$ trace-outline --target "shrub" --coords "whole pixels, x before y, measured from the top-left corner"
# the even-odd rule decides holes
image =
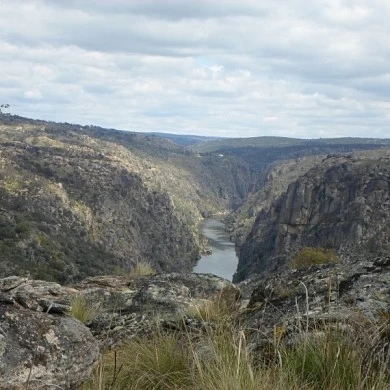
[[[309,247],[304,247],[306,248],[301,249],[298,253],[293,259],[290,263],[291,268],[298,268],[307,267],[313,265],[333,263],[337,263],[339,260],[336,253],[333,249],[329,249]]]

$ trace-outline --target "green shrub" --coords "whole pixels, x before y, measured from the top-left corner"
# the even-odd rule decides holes
[[[336,253],[333,249],[329,249],[309,247],[305,247],[300,250],[290,263],[291,268],[298,268],[307,267],[313,265],[333,263],[337,263],[339,260]]]

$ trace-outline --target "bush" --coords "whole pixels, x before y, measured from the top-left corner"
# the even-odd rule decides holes
[[[25,221],[17,224],[15,228],[15,232],[18,234],[25,235],[31,231],[32,227],[32,226],[31,222],[27,221]]]
[[[309,247],[304,247],[306,248],[301,249],[298,253],[293,259],[290,263],[291,268],[298,268],[307,267],[313,265],[335,263],[337,263],[339,260],[336,253],[333,249],[329,249]]]

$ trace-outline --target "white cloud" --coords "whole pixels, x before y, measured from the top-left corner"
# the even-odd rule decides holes
[[[160,131],[232,136],[283,135],[307,137],[326,136],[373,136],[390,137],[389,97],[390,93],[390,27],[387,22],[390,15],[390,3],[386,0],[328,0],[308,2],[301,0],[281,1],[231,0],[222,2],[169,0],[160,3],[154,0],[68,1],[2,0],[0,4],[0,72],[0,92],[4,101],[11,104],[11,111],[18,114],[39,118],[143,131]]]

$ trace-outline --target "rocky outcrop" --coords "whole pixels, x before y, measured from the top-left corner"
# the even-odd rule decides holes
[[[52,389],[58,387],[66,389],[75,388],[89,376],[99,356],[99,348],[89,329],[77,320],[71,317],[58,314],[64,312],[69,305],[71,289],[64,288],[56,284],[39,281],[29,281],[23,278],[9,277],[0,281],[0,389]]]
[[[258,216],[251,232],[241,249],[238,269],[233,281],[237,282],[256,274],[264,274],[278,270],[284,265],[303,247],[316,247],[331,248],[341,253],[348,253],[352,256],[358,249],[369,255],[386,253],[389,249],[390,191],[390,160],[388,151],[376,152],[353,156],[330,156],[319,165],[288,186],[287,192],[275,201],[268,212],[262,211]]]
[[[250,286],[255,287],[246,310],[241,318],[248,331],[248,340],[254,350],[261,351],[266,357],[270,344],[283,342],[286,346],[304,342],[311,337],[321,337],[325,329],[333,329],[348,334],[367,354],[365,362],[372,365],[375,360],[384,367],[390,363],[390,323],[389,319],[390,307],[390,257],[367,258],[363,254],[352,259],[346,257],[339,264],[315,266],[293,270],[287,270],[260,280],[249,280],[239,285],[245,290]]]
[[[154,331],[159,327],[172,323],[180,324],[190,312],[194,312],[209,301],[215,299],[228,302],[238,302],[240,292],[238,288],[228,281],[213,275],[205,274],[183,274],[174,273],[130,279],[125,277],[102,277],[88,278],[76,286],[80,292],[91,305],[98,304],[98,315],[88,325],[95,337],[102,341],[103,345],[110,346],[133,337],[142,336]],[[188,326],[193,326],[193,320],[189,319]]]

